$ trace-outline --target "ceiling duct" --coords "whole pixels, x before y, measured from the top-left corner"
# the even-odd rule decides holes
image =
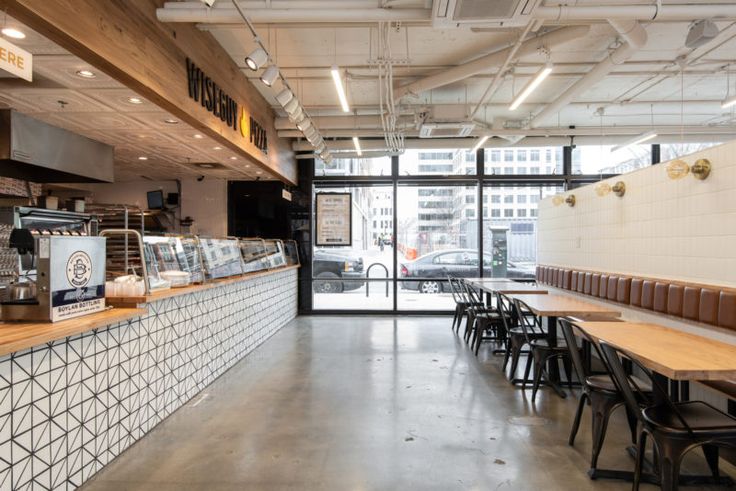
[[[12,110],[0,110],[0,176],[8,177],[36,182],[55,183],[114,182],[113,163],[113,147],[76,134],[29,117]]]
[[[450,122],[446,123],[423,123],[420,127],[419,138],[457,138],[469,136],[475,127],[475,123],[469,122],[455,123]]]
[[[447,28],[477,25],[481,24],[486,26],[491,25],[506,27],[522,26],[527,24],[533,10],[541,0],[435,0],[433,5],[432,20],[434,27]]]

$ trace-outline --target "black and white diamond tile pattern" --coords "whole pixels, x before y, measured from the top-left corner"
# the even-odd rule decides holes
[[[75,489],[114,458],[297,315],[297,272],[292,270],[151,303],[148,316],[116,324],[5,356],[0,358],[0,490],[38,490]]]

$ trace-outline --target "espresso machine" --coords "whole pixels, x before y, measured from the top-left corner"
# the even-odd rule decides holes
[[[76,234],[72,232],[63,234],[45,230],[15,228],[11,231],[8,243],[9,248],[17,251],[20,263],[17,281],[7,285],[4,297],[1,302],[1,316],[4,321],[59,321],[105,310],[105,270],[106,238]]]

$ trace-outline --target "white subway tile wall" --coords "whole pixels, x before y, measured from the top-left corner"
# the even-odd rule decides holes
[[[0,358],[0,490],[72,489],[76,488],[296,316],[297,310],[297,271],[291,270],[151,303],[146,316],[49,343]]]
[[[620,199],[612,193],[602,197],[597,196],[594,184],[569,191],[577,197],[573,209],[565,204],[554,206],[550,197],[541,201],[539,207],[538,234],[538,255],[540,264],[688,281],[725,286],[736,286],[736,157],[736,140],[681,158],[691,165],[699,158],[708,158],[713,166],[709,179],[701,181],[689,175],[680,180],[670,180],[666,174],[666,162],[606,180],[611,185],[620,180],[626,183],[626,195]]]

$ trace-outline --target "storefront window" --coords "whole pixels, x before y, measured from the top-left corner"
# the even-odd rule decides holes
[[[449,175],[474,175],[476,172],[476,167],[475,154],[469,149],[429,149],[425,150],[409,149],[399,158],[399,174],[403,176],[410,175],[434,175],[438,176]]]
[[[660,144],[660,157],[662,162],[668,161],[688,155],[720,144],[722,142],[704,142],[702,143],[692,143]]]
[[[618,174],[628,172],[651,165],[651,145],[647,144],[632,145],[614,150],[615,146],[607,145],[579,145],[574,148],[572,154],[572,174]]]
[[[391,176],[391,157],[379,157],[377,158],[335,158],[330,165],[326,164],[320,159],[315,159],[315,176]]]
[[[478,234],[476,204],[477,186],[410,186],[399,186],[397,212],[398,306],[399,310],[447,310],[454,307],[448,277],[479,277],[478,250]]]
[[[503,200],[503,204],[498,204],[492,199],[490,204],[484,205],[483,216],[491,218],[483,220],[483,241],[484,255],[491,255],[493,267],[487,276],[503,276],[524,279],[534,278],[537,255],[536,243],[537,235],[536,222],[538,201],[543,198],[557,193],[562,190],[555,185],[541,186],[534,185],[522,186],[505,186],[492,185],[484,187],[484,195],[499,196],[498,202]]]
[[[485,149],[484,171],[486,175],[524,175],[529,174],[538,175],[545,174],[549,175],[562,173],[562,147],[557,147],[541,148],[505,149],[490,148]],[[547,158],[542,161],[543,154]]]

